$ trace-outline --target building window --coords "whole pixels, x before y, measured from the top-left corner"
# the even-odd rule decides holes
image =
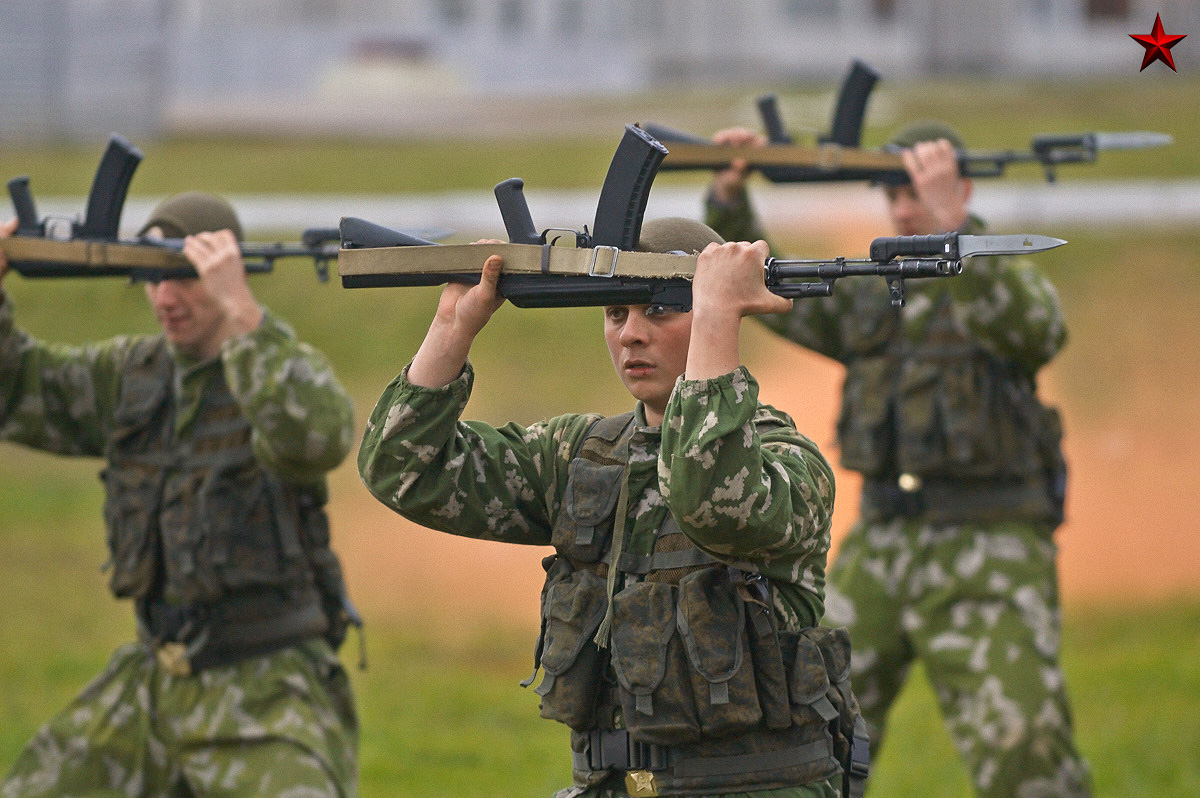
[[[816,19],[831,19],[836,17],[839,4],[838,0],[782,0],[782,11],[785,18],[794,23],[799,23]]]
[[[584,22],[583,15],[583,0],[563,0],[559,7],[558,22],[558,29],[565,34],[577,34],[582,31]]]
[[[512,33],[519,30],[524,26],[524,9],[522,0],[502,0],[499,6],[499,20],[501,28]]]
[[[452,26],[460,26],[470,22],[471,11],[470,0],[439,0],[438,7],[438,14],[442,22]]]
[[[1130,14],[1130,0],[1086,0],[1085,9],[1086,16],[1090,20],[1114,21],[1127,19]]]

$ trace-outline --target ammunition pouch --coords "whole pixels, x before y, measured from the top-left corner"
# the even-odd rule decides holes
[[[323,485],[288,484],[264,468],[252,453],[250,425],[221,377],[210,379],[185,440],[176,441],[174,408],[170,390],[175,363],[162,336],[139,340],[124,373],[112,431],[106,450],[107,466],[102,473],[113,593],[137,600],[143,631],[150,639],[184,643],[193,666],[211,657],[225,662],[322,634],[335,649],[344,640],[348,623],[360,622],[348,601],[340,564],[331,548]]]
[[[857,707],[849,688],[848,636],[817,627],[798,631],[779,631],[769,580],[718,561],[694,545],[667,512],[649,553],[611,553],[612,518],[628,452],[628,419],[619,417],[594,424],[572,460],[566,493],[552,536],[557,553],[543,561],[548,576],[542,592],[542,627],[534,660],[546,673],[539,688],[542,715],[570,725],[575,783],[595,786],[624,771],[631,795],[694,795],[779,788],[822,781],[850,769],[852,742]],[[617,568],[606,650],[595,642],[609,606],[609,568]]]

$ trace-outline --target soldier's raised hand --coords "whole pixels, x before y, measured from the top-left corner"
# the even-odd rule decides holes
[[[727,204],[733,202],[743,193],[749,172],[749,166],[745,159],[735,159],[729,167],[715,173],[711,187],[713,199],[720,203]],[[765,146],[768,142],[765,136],[748,128],[734,127],[720,130],[712,136],[712,144],[727,146]]]
[[[14,218],[6,222],[0,224],[0,238],[5,238],[9,237],[15,233],[18,227],[18,220]],[[0,249],[0,281],[2,281],[9,268],[5,254]]]

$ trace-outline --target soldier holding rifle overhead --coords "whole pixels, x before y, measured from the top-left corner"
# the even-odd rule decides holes
[[[151,795],[272,795],[351,796],[356,794],[357,719],[349,682],[335,652],[357,615],[348,601],[340,567],[330,547],[325,474],[344,459],[352,443],[352,407],[324,357],[257,302],[247,283],[237,216],[227,202],[212,195],[192,192],[170,198],[155,209],[141,234],[186,239],[183,250],[198,276],[147,281],[145,291],[163,332],[152,336],[123,336],[79,347],[43,343],[15,327],[13,302],[0,291],[0,438],[61,455],[102,457],[111,590],[134,604],[139,640],[118,648],[104,671],[31,739],[0,787],[3,798],[92,794]],[[0,237],[15,234],[17,219],[0,227]],[[0,279],[9,268],[0,251]]]
[[[850,631],[854,651],[853,681],[876,751],[885,737],[887,715],[915,660],[924,663],[949,731],[980,796],[1084,796],[1090,794],[1090,774],[1072,739],[1071,715],[1059,659],[1060,612],[1053,531],[1061,523],[1066,476],[1058,414],[1037,398],[1035,375],[1064,345],[1067,330],[1053,285],[1024,260],[997,256],[974,258],[955,279],[918,281],[903,309],[887,305],[882,280],[840,281],[829,298],[797,303],[790,312],[762,318],[774,332],[842,363],[846,370],[837,432],[842,465],[863,475],[861,514],[830,569],[827,621]],[[968,212],[973,184],[959,172],[960,138],[943,123],[918,123],[901,130],[889,143],[902,151],[905,175],[880,179],[896,234],[983,233],[983,222]],[[707,199],[706,220],[725,237],[762,237],[747,193],[744,161],[716,174]],[[747,129],[728,129],[713,135],[716,143],[759,147],[767,141]]]
[[[859,792],[866,751],[853,745],[856,711],[847,681],[849,649],[843,633],[820,627],[833,486],[828,463],[788,416],[758,401],[757,383],[739,360],[738,329],[746,315],[787,311],[793,301],[771,293],[763,282],[766,243],[725,243],[708,228],[688,219],[648,221],[638,239],[641,251],[698,253],[689,312],[647,304],[616,304],[603,307],[603,333],[616,371],[636,401],[633,411],[614,417],[568,414],[525,427],[510,423],[498,428],[460,418],[473,387],[470,346],[504,300],[498,293],[503,257],[481,254],[479,283],[448,283],[423,344],[378,401],[358,454],[362,480],[380,501],[418,524],[453,534],[508,543],[554,546],[542,595],[542,628],[537,648],[542,716],[570,726],[574,785],[558,792],[559,798],[670,795],[793,797],[842,795],[843,771],[854,771]]]

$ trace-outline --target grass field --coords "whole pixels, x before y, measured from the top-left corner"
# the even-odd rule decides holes
[[[569,781],[564,729],[537,718],[536,697],[516,684],[529,673],[534,630],[529,625],[485,627],[464,636],[428,634],[429,621],[368,606],[369,670],[352,672],[362,720],[361,773],[363,796],[453,795],[457,798],[548,795]],[[99,494],[83,476],[36,464],[29,480],[43,487],[15,500],[10,478],[0,496],[0,540],[7,576],[0,584],[4,631],[0,638],[0,766],[7,767],[30,734],[52,709],[60,707],[104,664],[108,652],[132,632],[128,610],[107,597],[97,565],[104,558],[93,518]],[[1200,627],[1200,597],[1132,609],[1087,607],[1070,611],[1066,616],[1063,661],[1074,703],[1079,744],[1093,767],[1098,796],[1200,795],[1200,658],[1196,657],[1195,630]],[[918,672],[895,710],[890,746],[876,764],[877,796],[959,796],[967,794],[965,776],[941,727],[932,695]],[[342,651],[348,668],[356,663],[356,639]]]
[[[1072,343],[1052,368],[1051,385],[1067,412],[1069,442],[1082,442],[1073,465],[1077,486],[1100,485],[1082,496],[1063,542],[1069,574],[1091,572],[1109,580],[1087,594],[1067,589],[1063,656],[1082,750],[1093,765],[1098,796],[1200,796],[1200,575],[1188,578],[1194,563],[1200,417],[1196,411],[1200,229],[1057,232],[1072,243],[1038,260],[1057,283],[1072,327]],[[532,667],[533,619],[489,621],[488,595],[472,617],[420,615],[396,601],[386,587],[412,574],[380,573],[369,557],[350,562],[352,588],[368,619],[369,670],[353,673],[362,722],[362,795],[546,796],[569,780],[564,730],[537,717],[536,697],[516,686]],[[111,649],[134,632],[129,610],[107,594],[96,462],[67,461],[0,445],[0,770],[7,768],[35,728],[102,668]],[[134,193],[157,194],[198,187],[221,191],[397,191],[489,187],[516,173],[539,185],[595,185],[615,142],[601,136],[590,140],[548,138],[536,152],[525,142],[174,140],[148,143]],[[1193,124],[1197,77],[1175,81],[989,85],[966,83],[889,87],[873,100],[867,143],[878,143],[894,120],[917,115],[953,117],[978,146],[1002,147],[1048,131],[1147,129],[1173,133],[1178,145],[1150,156],[1119,154],[1071,172],[1071,180],[1154,174],[1167,178],[1200,175],[1200,133]],[[481,387],[470,408],[475,418],[529,421],[566,410],[620,411],[627,403],[596,334],[593,311],[521,311],[503,309],[475,352]],[[381,389],[413,352],[433,311],[436,289],[353,292],[315,283],[304,269],[254,279],[257,295],[330,356],[355,399],[359,425]],[[139,289],[104,280],[40,282],[6,279],[22,325],[40,337],[69,343],[155,328]],[[876,765],[876,796],[964,796],[967,786],[923,680],[916,678],[896,709],[889,748]],[[0,152],[0,175],[33,175],[35,193],[82,194],[95,167],[100,147]],[[706,133],[745,111],[745,96],[715,98],[710,116],[654,114],[656,98],[632,98],[630,117],[679,122]],[[335,540],[383,546],[379,530],[335,528]],[[360,489],[350,462],[335,471],[334,486],[345,495]],[[1147,588],[1156,572],[1178,575],[1166,592]],[[778,353],[759,343],[749,354],[758,364]],[[357,640],[352,636],[343,658],[353,668]],[[507,371],[521,374],[519,387],[503,381]],[[453,569],[454,563],[428,563],[422,570]],[[558,368],[568,347],[572,369]]]

